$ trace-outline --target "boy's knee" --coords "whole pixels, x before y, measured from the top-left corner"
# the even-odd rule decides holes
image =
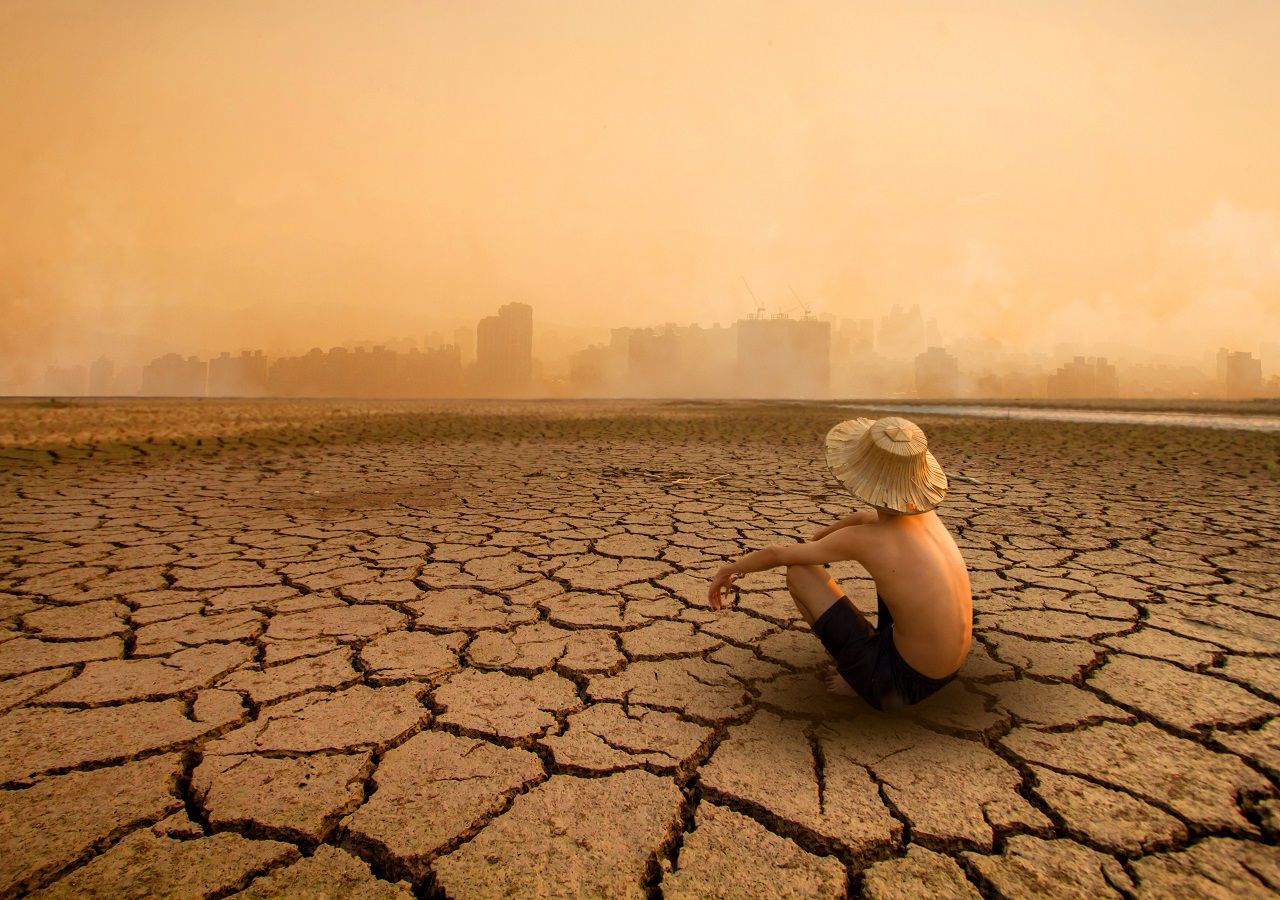
[[[801,565],[788,565],[785,571],[785,577],[788,588],[794,589],[802,585],[806,574],[810,567]]]

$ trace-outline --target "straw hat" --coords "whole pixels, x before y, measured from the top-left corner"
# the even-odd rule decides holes
[[[839,423],[828,432],[826,439],[827,464],[839,481],[857,497],[868,504],[906,514],[917,513],[933,509],[943,500],[948,488],[948,480],[941,467],[927,447],[927,440],[922,430],[909,420],[897,417],[886,417],[875,421],[865,418],[852,419]]]

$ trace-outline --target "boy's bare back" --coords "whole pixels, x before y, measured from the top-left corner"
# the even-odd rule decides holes
[[[840,529],[823,538],[821,543],[862,565],[871,575],[894,620],[894,644],[906,662],[926,676],[942,677],[955,671],[963,661],[971,645],[972,598],[970,582],[964,560],[949,531],[933,511],[912,515],[899,515],[881,511],[875,521]]]

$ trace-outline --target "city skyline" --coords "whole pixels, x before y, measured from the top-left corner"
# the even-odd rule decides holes
[[[814,315],[806,303],[798,319],[784,309],[769,315],[763,307],[728,325],[675,324],[614,327],[608,341],[566,349],[567,370],[556,373],[534,354],[535,316],[530,304],[510,301],[469,328],[454,328],[449,342],[439,330],[418,338],[403,336],[383,343],[314,348],[302,354],[275,353],[259,348],[203,358],[171,351],[130,369],[104,356],[84,364],[47,367],[41,389],[28,393],[73,396],[170,396],[439,398],[450,397],[663,397],[817,399],[859,398],[982,399],[1256,398],[1280,397],[1280,344],[1263,341],[1258,352],[1220,347],[1213,352],[1211,368],[1139,362],[1077,353],[1067,346],[1048,356],[1004,353],[996,343],[946,343],[936,323],[917,306],[895,307],[881,319],[840,320]]]

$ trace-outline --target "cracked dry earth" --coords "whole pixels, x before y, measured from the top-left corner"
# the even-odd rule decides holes
[[[1280,661],[1280,497],[1275,434],[920,418],[943,465],[978,480],[955,482],[941,513],[967,556],[975,590],[975,645],[959,681],[912,712],[888,717],[822,691],[823,652],[789,602],[780,571],[747,577],[729,610],[707,609],[706,576],[724,561],[767,543],[798,540],[853,507],[824,471],[820,439],[849,409],[758,404],[345,404],[204,402],[90,404],[60,411],[5,405],[0,444],[0,895],[145,897],[838,896],[1263,896],[1280,890]],[[874,611],[872,583],[852,565],[832,567],[858,605]]]

